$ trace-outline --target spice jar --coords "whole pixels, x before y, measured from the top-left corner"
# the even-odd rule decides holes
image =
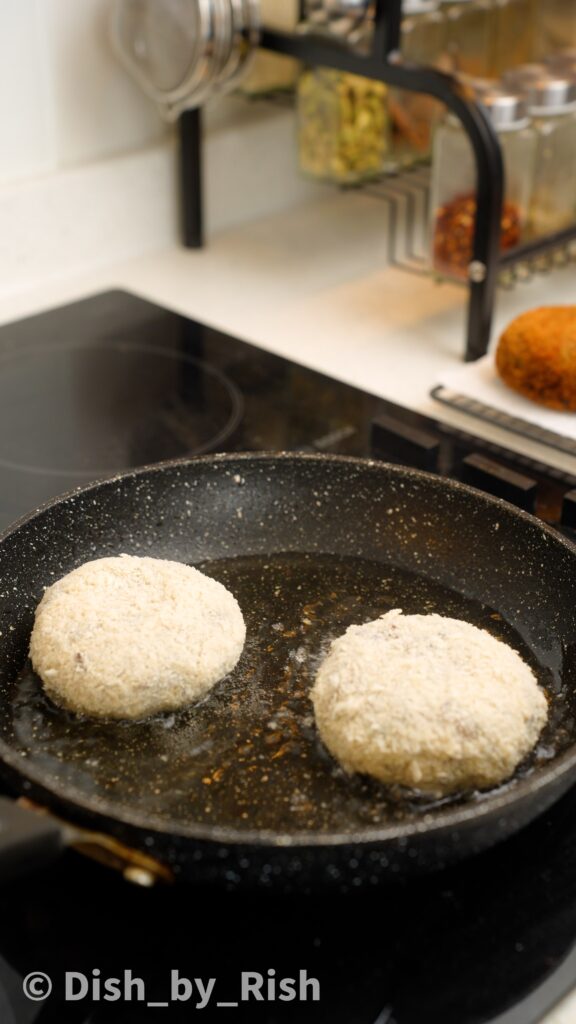
[[[447,46],[449,56],[455,71],[474,78],[483,78],[490,77],[493,71],[494,17],[494,9],[490,0],[441,0],[446,20]]]
[[[535,82],[537,82],[548,75],[546,64],[534,62],[520,65],[503,73],[501,77],[501,82],[502,88],[508,91],[517,93],[521,96],[525,96],[526,90]]]
[[[240,91],[249,97],[257,97],[295,89],[300,67],[299,62],[285,55],[259,50],[255,57],[249,74],[244,78]],[[298,25],[300,14],[299,0],[260,0],[261,18],[263,25],[272,29],[294,31]]]
[[[459,280],[467,280],[472,257],[476,214],[476,168],[471,144],[461,124],[453,115],[449,114],[441,123],[434,137],[431,203],[432,218],[431,233],[432,266],[440,275]],[[501,220],[500,248],[503,252],[514,247],[522,240],[525,231],[532,190],[536,137],[527,115],[525,103],[516,95],[493,90],[481,93],[477,99],[487,110],[500,141],[504,166],[504,199]]]
[[[376,177],[383,171],[389,149],[389,123],[387,107],[387,88],[383,83],[331,69],[317,68],[304,71],[298,83],[298,141],[300,166],[302,171],[313,178],[343,184],[354,184]]]
[[[493,20],[493,56],[492,73],[496,76],[500,76],[508,70],[534,60],[536,52],[536,0],[493,0],[494,15]]]
[[[375,13],[373,0],[303,0],[303,28],[314,33],[337,37],[344,40],[355,49],[368,49],[372,37]]]
[[[545,61],[546,72],[551,75],[564,78],[576,79],[576,48],[572,48],[568,47],[548,56]]]
[[[432,127],[439,118],[443,109],[442,104],[425,94],[395,89],[390,91],[389,106],[392,131],[392,161],[403,167],[429,157],[431,148]],[[442,70],[450,70],[446,49],[446,20],[441,12],[438,0],[404,0],[401,28],[401,57],[408,62],[426,66],[434,66]]]
[[[567,48],[576,48],[576,6],[573,0],[540,0],[538,14],[538,32],[539,56],[543,58],[547,57],[551,54],[559,52]]]
[[[548,77],[532,83],[526,94],[529,112],[533,120],[537,141],[534,185],[529,220],[529,232],[531,237],[539,237],[562,230],[575,222],[576,218],[576,84],[571,79]]]

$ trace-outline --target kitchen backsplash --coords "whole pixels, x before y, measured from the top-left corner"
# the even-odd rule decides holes
[[[46,265],[56,274],[123,259],[178,240],[175,136],[114,57],[108,39],[109,0],[0,0],[0,219],[3,224],[3,250],[0,254],[0,294],[34,284]],[[208,227],[212,232],[286,208],[314,193],[314,188],[299,178],[296,165],[292,112],[234,97],[212,102],[207,109],[206,185]]]
[[[2,0],[0,7],[0,125],[0,183],[8,182],[115,155],[136,148],[158,143],[167,132],[159,115],[119,66],[110,49],[107,34],[108,3],[104,0]]]

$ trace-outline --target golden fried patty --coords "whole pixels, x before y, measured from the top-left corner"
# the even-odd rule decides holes
[[[501,378],[509,387],[535,402],[553,409],[576,412],[576,306],[542,307],[523,314],[512,321],[500,338],[496,353],[496,367]]]

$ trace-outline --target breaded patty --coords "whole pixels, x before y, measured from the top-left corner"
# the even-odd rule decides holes
[[[321,665],[311,694],[317,726],[325,746],[347,771],[368,774],[386,784],[401,785],[440,795],[495,786],[509,778],[537,741],[547,717],[547,700],[532,671],[513,648],[470,623],[435,614],[405,615],[395,609],[364,625],[353,625],[334,642]]]
[[[576,411],[576,306],[538,308],[523,314],[512,321],[500,338],[496,353],[496,367],[501,378],[509,387],[535,402],[553,409],[567,411]]]
[[[49,696],[59,705],[84,715],[122,719],[140,718],[166,710],[175,710],[202,698],[213,685],[233,669],[241,654],[245,638],[244,618],[234,597],[223,585],[186,564],[155,558],[124,555],[88,561],[47,588],[36,612],[30,647],[31,660]]]

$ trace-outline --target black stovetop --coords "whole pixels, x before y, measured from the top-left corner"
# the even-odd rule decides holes
[[[57,866],[0,890],[0,1024],[176,1020],[222,1020],[340,1024],[478,1024],[489,1021],[532,1024],[576,981],[576,789],[544,817],[507,843],[455,868],[410,882],[395,878],[376,892],[282,897],[270,891],[231,893],[193,887],[147,891],[133,887],[103,868],[69,852]],[[0,329],[0,522],[2,526],[66,489],[127,468],[170,457],[216,450],[315,450],[381,457],[468,480],[530,509],[570,534],[576,522],[573,478],[514,455],[121,292],[110,292]],[[172,969],[189,978],[217,978],[218,995],[202,1012],[191,1003],[147,1009],[144,1003],[96,999],[93,970],[114,978],[129,970],[146,981],[146,1001],[165,1001]],[[241,971],[270,972],[279,978],[304,969],[321,983],[321,1002],[264,1002],[217,1009],[215,1000],[235,1000]],[[49,999],[35,1003],[22,995],[22,978],[35,970],[51,975],[54,987]],[[91,980],[86,999],[63,1002],[63,975],[80,971]]]

